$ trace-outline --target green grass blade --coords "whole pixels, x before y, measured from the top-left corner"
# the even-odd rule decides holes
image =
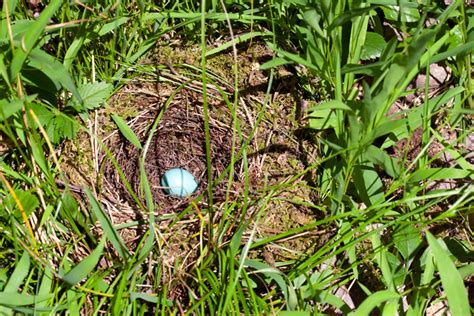
[[[388,290],[385,290],[374,293],[364,300],[363,302],[356,310],[352,315],[355,316],[363,316],[368,315],[372,312],[374,308],[385,302],[393,300],[399,299],[399,294]]]
[[[11,16],[13,11],[14,12],[16,7],[18,3],[18,0],[5,0],[4,2],[3,0],[2,13],[3,17],[0,21],[0,35],[3,39],[7,37],[7,28],[6,23],[7,25],[7,20],[5,17],[8,9],[9,16],[10,14]]]
[[[282,311],[275,315],[280,316],[308,316],[313,315],[310,312],[306,311]]]
[[[312,63],[301,57],[300,55],[292,53],[282,50],[278,48],[274,45],[268,42],[268,46],[273,50],[278,53],[279,56],[286,59],[286,60],[299,64],[303,65],[317,72],[319,71],[319,68]]]
[[[103,237],[97,247],[93,251],[93,252],[80,262],[62,278],[64,281],[71,285],[75,285],[85,278],[86,278],[89,273],[93,271],[100,259],[102,255],[106,240],[107,239]]]
[[[142,146],[138,138],[125,121],[119,116],[113,113],[112,118],[116,124],[123,136],[129,141],[136,147],[142,150]]]
[[[244,34],[235,38],[235,42],[233,41],[229,41],[213,49],[206,52],[206,57],[208,57],[214,55],[223,51],[231,47],[235,44],[240,44],[248,40],[258,37],[269,37],[273,36],[273,32],[251,32]]]
[[[85,192],[90,202],[92,211],[97,218],[98,218],[103,230],[105,235],[112,244],[116,250],[120,257],[126,260],[131,256],[125,244],[119,235],[116,229],[114,228],[107,215],[93,195],[91,191],[86,187]]]
[[[52,292],[51,291],[53,283],[53,275],[52,270],[48,267],[46,267],[43,273],[40,286],[37,295],[40,296],[45,296]],[[36,303],[36,307],[46,307],[48,303],[49,302],[44,301]]]
[[[334,110],[344,110],[350,112],[348,113],[353,113],[353,109],[343,102],[339,100],[332,100],[327,102],[326,102],[315,106],[308,109],[307,111],[310,112],[321,110],[325,110],[329,109]]]
[[[466,289],[463,281],[455,265],[446,252],[439,244],[436,238],[428,231],[426,235],[428,243],[432,250],[432,253],[436,263],[437,269],[440,274],[442,284],[448,300],[448,304],[450,308],[452,315],[466,316],[471,315],[469,302]]]
[[[464,54],[468,54],[473,52],[474,50],[474,42],[470,42],[455,47],[445,52],[440,53],[430,58],[430,62],[433,63],[437,63],[449,57]]]
[[[474,275],[474,263],[471,263],[458,269],[459,272],[462,278],[466,278],[470,276]]]
[[[53,295],[53,294],[38,296],[26,294],[14,293],[9,293],[4,292],[0,293],[0,305],[5,306],[23,306],[32,305],[38,302],[44,301],[49,299],[54,296]]]
[[[470,177],[474,174],[474,170],[467,170],[455,168],[430,168],[426,169],[422,169],[415,171],[410,179],[410,182],[416,182],[428,179],[431,180],[454,179],[462,179]]]
[[[268,264],[254,260],[250,259],[245,259],[244,265],[252,268],[256,270],[255,273],[260,273],[264,274],[268,278],[273,279],[280,288],[285,298],[286,302],[290,303],[290,295],[291,288],[284,279],[281,272],[278,269],[270,267]],[[289,307],[294,310],[296,304],[290,304]]]
[[[394,279],[394,275],[391,267],[389,263],[387,250],[385,246],[384,246],[378,233],[373,234],[371,239],[372,241],[372,246],[376,254],[375,259],[376,262],[379,267],[383,277],[383,280],[387,286],[391,290],[395,290]]]
[[[10,70],[10,77],[13,82],[22,68],[28,56],[34,47],[41,36],[46,26],[50,21],[51,18],[61,5],[63,1],[57,0],[52,0],[46,7],[39,17],[35,22],[30,29],[22,39],[21,43],[21,47],[15,51],[11,65]]]
[[[30,266],[30,258],[29,254],[25,251],[16,265],[15,269],[9,279],[4,289],[4,292],[14,293],[17,292],[24,280],[27,276],[29,272]]]
[[[367,162],[363,165],[355,165],[354,170],[353,177],[355,186],[360,197],[366,205],[376,205],[377,203],[384,202],[385,199],[384,194],[384,189],[382,181],[371,163]]]
[[[0,123],[21,110],[23,106],[23,102],[20,100],[14,100],[0,99]]]

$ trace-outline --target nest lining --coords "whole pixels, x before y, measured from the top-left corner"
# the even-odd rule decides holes
[[[193,91],[183,89],[174,97],[169,106],[165,109],[153,136],[145,158],[145,169],[147,178],[151,188],[153,199],[161,213],[181,209],[188,205],[189,200],[205,191],[208,187],[204,121],[201,96]],[[232,116],[225,104],[217,104],[209,108],[210,151],[213,181],[219,178],[231,161],[232,155]],[[140,183],[139,160],[142,152],[120,135],[110,139],[108,144],[119,166],[133,190],[139,197],[141,192]],[[168,196],[160,185],[160,180],[165,171],[176,167],[185,168],[197,179],[199,185],[195,193],[189,199],[180,199]],[[147,140],[151,127],[164,105],[164,100],[148,100],[148,107],[145,114],[134,119],[131,128],[139,138],[143,145]],[[119,198],[134,204],[132,197],[120,179],[118,172],[110,161],[105,161],[105,169],[104,176],[107,183]],[[225,197],[228,176],[213,188],[213,198],[216,202]],[[146,96],[136,97],[137,102],[143,103]],[[238,182],[239,177],[234,174],[233,178],[234,182]],[[239,149],[237,145],[235,152]]]

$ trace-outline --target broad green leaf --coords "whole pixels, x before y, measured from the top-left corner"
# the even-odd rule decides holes
[[[386,19],[389,20],[408,23],[413,22],[418,22],[420,19],[420,15],[417,8],[415,3],[400,2],[400,5],[389,5],[382,8]]]
[[[388,252],[386,247],[383,245],[379,234],[371,234],[372,247],[376,255],[375,260],[380,269],[382,273],[383,278],[382,279],[387,286],[391,290],[395,290],[395,283],[393,271],[394,270],[389,261],[388,256],[389,252]]]
[[[327,61],[327,55],[322,49],[323,44],[321,39],[312,38],[312,34],[308,34],[308,40],[309,44],[306,50],[306,58],[311,65],[313,65],[313,69],[317,74],[322,76],[328,80],[332,81],[331,75],[326,65]]]
[[[303,17],[304,21],[315,30],[318,35],[324,38],[326,35],[319,23],[321,19],[321,14],[315,9],[311,9],[304,12]]]
[[[67,115],[67,112],[61,112],[55,109],[49,109],[43,104],[34,103],[27,106],[33,111],[38,119],[39,123],[43,126],[48,135],[49,138],[52,143],[57,144],[61,140],[65,138],[70,139],[74,138],[76,134],[80,127],[79,123],[74,118]],[[31,126],[37,126],[36,121],[31,117]]]
[[[406,261],[412,259],[415,252],[422,242],[421,237],[419,231],[415,227],[415,226],[411,224],[406,225],[398,228],[393,235],[393,240],[396,247],[402,256]]]
[[[79,86],[78,91],[82,99],[76,100],[72,100],[69,105],[81,107],[81,110],[87,109],[90,110],[97,108],[104,104],[112,92],[113,88],[112,85],[104,82],[98,82],[94,83],[87,83]],[[80,105],[82,103],[84,108]]]
[[[52,288],[53,280],[54,277],[51,269],[47,266],[46,266],[43,272],[43,275],[41,281],[40,287],[37,294],[40,296],[45,296],[52,292]],[[40,306],[45,306],[47,305],[42,302],[37,304],[37,306],[42,307]]]
[[[426,248],[426,249],[423,253],[420,259],[420,265],[423,270],[423,272],[421,278],[421,285],[425,285],[430,283],[433,279],[434,278],[435,266],[431,248]]]
[[[130,292],[130,298],[133,302],[134,301],[138,299],[144,300],[144,301],[156,304],[159,302],[160,298],[156,295],[146,294],[147,293]]]
[[[423,169],[418,170],[411,175],[410,182],[417,182],[425,180],[433,180],[431,181],[446,179],[462,179],[470,177],[474,174],[474,170],[467,170],[455,168],[429,168]]]
[[[278,67],[284,65],[288,64],[289,62],[287,59],[279,57],[274,57],[274,58],[266,62],[259,67],[260,70],[265,70]]]
[[[22,101],[18,100],[11,100],[1,99],[0,102],[0,122],[7,119],[11,116],[18,112],[22,109],[23,103]]]
[[[125,244],[121,238],[117,231],[113,226],[108,216],[104,211],[89,189],[85,187],[85,192],[90,202],[92,211],[99,221],[106,237],[112,244],[119,255],[122,259],[126,260],[131,256]]]
[[[384,195],[384,187],[382,182],[378,174],[371,163],[368,162],[363,165],[356,165],[354,168],[354,172],[353,176],[355,185],[360,198],[363,200],[366,205],[375,205],[385,200]]]
[[[78,283],[85,278],[94,270],[102,255],[104,246],[107,238],[103,237],[95,249],[85,258],[81,261],[70,271],[63,277],[63,280],[70,285],[74,285]]]
[[[324,110],[318,111],[317,112],[313,112],[308,116],[309,124],[309,128],[315,129],[317,130],[321,130],[333,128],[336,129],[339,123],[335,111],[328,109]]]
[[[78,305],[77,292],[76,290],[71,290],[67,291],[67,296],[68,302],[67,307],[68,313],[72,316],[80,316],[80,312],[79,314],[80,309]]]
[[[307,110],[309,112],[308,116],[310,128],[319,130],[331,128],[337,128],[339,124],[340,124],[335,111],[341,110],[351,113],[353,112],[352,108],[343,102],[336,100],[330,100],[332,101],[325,102],[312,107]]]
[[[128,22],[129,21],[129,17],[123,16],[120,17],[112,21],[101,26],[97,33],[99,37],[100,37],[107,34],[108,33],[118,29],[120,26]]]
[[[12,21],[12,26],[11,24],[13,38],[17,45],[22,42],[21,41],[22,39],[25,35],[27,33],[31,30],[32,27],[34,27],[35,20],[23,19],[18,19],[20,20]]]
[[[26,306],[35,304],[52,298],[55,294],[50,294],[37,296],[33,295],[16,293],[4,292],[0,292],[0,305],[7,306]]]
[[[344,110],[349,112],[353,112],[352,108],[343,102],[338,100],[332,100],[317,105],[309,108],[306,111],[311,112],[310,115],[318,115],[318,111],[327,110],[327,109],[336,110],[336,109],[340,110]]]
[[[382,311],[382,315],[384,316],[387,316],[398,315],[399,306],[399,302],[395,300],[387,302],[383,307]]]
[[[348,64],[344,65],[341,69],[341,74],[353,73],[356,74],[363,74],[374,77],[375,76],[379,76],[382,72],[382,68],[386,67],[387,63],[386,61],[377,61],[377,62],[360,65],[361,64]]]
[[[360,59],[365,60],[378,58],[382,55],[381,54],[387,45],[382,35],[379,34],[374,32],[367,32],[364,46],[363,47]]]
[[[345,315],[349,314],[351,310],[349,306],[339,297],[333,294],[331,294],[328,290],[324,290],[320,292],[318,296],[319,302],[323,303],[324,304],[328,304],[342,311],[343,314]]]
[[[404,127],[406,128],[407,121],[404,119],[399,119],[397,120],[388,120],[382,123],[377,127],[368,133],[364,138],[362,142],[363,145],[367,145],[372,144],[375,140],[381,136],[393,133],[397,138],[401,136],[394,133],[398,132],[400,132],[401,128]],[[421,118],[420,121],[421,123]]]
[[[352,315],[355,316],[363,316],[368,315],[372,312],[374,308],[385,302],[399,299],[400,295],[398,293],[387,290],[376,292],[365,299]]]
[[[474,275],[474,263],[470,263],[470,264],[460,267],[458,270],[462,278],[466,278],[471,276]]]
[[[405,280],[407,276],[409,273],[409,271],[407,267],[404,263],[400,261],[399,257],[388,251],[385,253],[385,257],[392,273],[390,282],[397,288],[404,285],[405,284]]]
[[[405,89],[408,84],[418,72],[420,67],[419,63],[422,56],[426,51],[429,42],[434,38],[438,31],[429,29],[423,32],[413,40],[405,51],[396,55],[394,61],[386,73],[387,73],[383,81],[382,88],[378,94],[372,98],[366,109],[369,114],[369,120],[375,128],[386,115],[386,113],[398,95],[394,91]]]
[[[63,192],[61,201],[62,203],[62,208],[64,211],[66,213],[72,218],[76,219],[79,223],[87,223],[87,220],[85,219],[83,214],[79,211],[79,207],[76,200],[72,194],[69,190],[65,190],[65,192]]]
[[[229,245],[230,252],[233,257],[237,255],[240,249],[240,247],[242,243],[242,236],[246,230],[247,226],[245,223],[244,225],[240,225],[233,235]]]
[[[66,70],[69,71],[71,67],[72,64],[76,61],[76,57],[80,50],[84,44],[86,38],[83,34],[79,34],[81,35],[76,34],[76,38],[74,40],[69,46],[63,58],[63,64]]]
[[[15,293],[20,289],[25,279],[28,275],[30,271],[30,257],[27,251],[24,251],[20,259],[16,262],[14,271],[9,278],[7,283],[4,289],[4,293],[0,293],[0,294]],[[0,305],[2,300],[0,296]]]
[[[73,139],[76,135],[80,127],[79,123],[63,114],[59,113],[55,116],[54,116],[45,129],[47,132],[49,138],[52,143],[57,144],[64,138],[69,139]]]
[[[62,63],[52,56],[42,50],[38,48],[31,51],[30,53],[28,65],[43,72],[46,76],[56,84],[56,86],[61,86],[71,92],[76,99],[81,100],[81,96],[78,91],[72,78]],[[37,85],[41,85],[41,82],[38,82]]]
[[[44,126],[48,124],[55,116],[55,113],[54,113],[43,104],[37,103],[30,103],[32,104],[28,104],[28,109],[31,109],[34,113],[38,119],[41,125]],[[36,122],[32,119],[31,118],[31,122],[32,126],[37,126]]]
[[[36,210],[39,205],[39,201],[35,194],[30,191],[26,191],[19,189],[14,189],[15,193],[27,215],[28,216]],[[21,214],[20,210],[16,207],[16,201],[11,196],[7,196],[9,197],[2,202],[5,204],[3,205],[15,210],[14,215],[19,219],[21,218]]]
[[[136,135],[131,129],[125,121],[119,116],[113,113],[112,118],[116,124],[123,136],[131,143],[136,147],[139,149],[142,149],[142,145],[141,145],[140,141]]]
[[[373,163],[373,164],[381,166],[389,176],[393,178],[397,178],[400,174],[400,166],[398,162],[384,151],[377,147],[371,144],[366,150],[363,155],[363,157]]]
[[[471,315],[469,302],[466,288],[465,288],[463,279],[461,277],[453,262],[442,248],[435,237],[427,230],[426,236],[434,258],[435,260],[437,269],[440,275],[442,285],[448,300],[448,304],[452,315],[466,316]]]
[[[11,63],[10,72],[10,77],[12,81],[16,79],[17,75],[21,70],[25,61],[30,53],[33,49],[36,43],[40,38],[46,26],[49,22],[54,13],[58,10],[62,3],[62,1],[58,0],[53,0],[49,2],[49,3],[32,26],[29,32],[27,32],[21,41],[21,44],[16,50]]]

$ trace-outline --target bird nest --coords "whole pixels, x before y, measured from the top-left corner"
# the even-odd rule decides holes
[[[186,88],[176,91],[171,85],[163,83],[158,86],[129,85],[112,100],[112,107],[119,109],[124,104],[139,109],[135,117],[129,120],[128,125],[138,137],[144,149],[139,149],[131,143],[121,134],[117,133],[107,141],[116,165],[108,155],[105,159],[104,182],[110,192],[114,192],[118,199],[127,201],[131,205],[136,204],[133,194],[144,204],[143,188],[140,171],[140,160],[144,156],[144,168],[154,202],[160,213],[182,210],[196,197],[207,191],[208,185],[205,121],[202,94],[197,91]],[[208,114],[210,161],[211,166],[213,201],[223,200],[228,189],[228,169],[233,153],[238,152],[240,139],[236,141],[233,149],[232,114],[227,105],[216,98],[210,101]],[[168,196],[161,185],[161,178],[166,171],[176,167],[186,169],[195,177],[199,184],[197,190],[189,197],[184,199]],[[234,192],[240,177],[234,172],[232,179],[235,184],[229,189]],[[144,146],[151,136],[150,146]],[[205,197],[201,202],[206,203]],[[126,181],[130,185],[127,189]]]

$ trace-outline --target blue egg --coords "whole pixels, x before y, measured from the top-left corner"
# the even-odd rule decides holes
[[[180,168],[172,168],[165,172],[161,179],[161,185],[166,193],[174,197],[183,198],[187,197],[194,193],[198,186],[197,180],[195,178],[191,173],[184,169]]]

